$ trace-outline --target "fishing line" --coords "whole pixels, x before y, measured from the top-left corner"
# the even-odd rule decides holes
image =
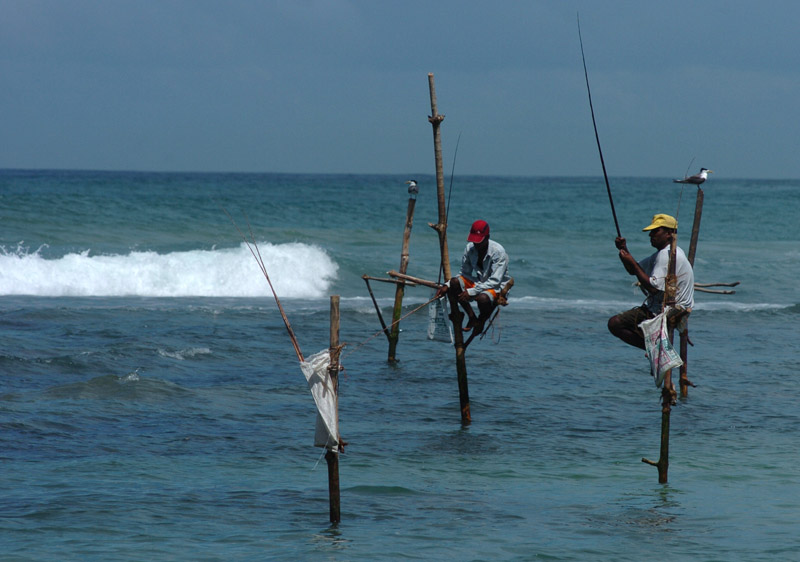
[[[385,332],[385,330],[381,329],[345,353],[340,357],[340,361],[344,359],[344,358],[362,347],[372,339]],[[396,324],[408,317],[417,312],[437,299],[435,296],[429,300],[390,324],[386,329],[390,329]]]
[[[676,214],[676,222],[679,217],[680,207],[685,184],[681,184],[681,191],[680,191]],[[689,175],[689,171],[696,157],[693,157],[690,162],[691,163],[687,166],[687,170],[684,176],[686,179]]]
[[[684,176],[686,178],[688,178],[689,174],[689,171],[696,157],[693,157],[688,166],[686,172]]]
[[[577,14],[577,24],[584,70],[588,96],[592,120],[599,154],[610,203],[618,237],[622,238],[621,235],[611,192],[605,164],[600,143],[589,84],[588,73],[586,65],[580,25],[579,14]]]

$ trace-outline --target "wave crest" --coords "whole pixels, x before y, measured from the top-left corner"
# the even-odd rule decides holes
[[[0,248],[0,295],[29,295],[54,297],[79,296],[210,297],[271,297],[269,286],[247,246],[243,242],[238,248],[187,251],[162,254],[150,251],[132,252],[126,255],[91,255],[89,250],[65,255],[57,259],[44,259],[39,251],[31,252],[21,246],[11,250]],[[318,298],[324,296],[339,272],[337,264],[320,247],[299,243],[278,244],[260,243],[258,247],[275,290],[280,298]]]

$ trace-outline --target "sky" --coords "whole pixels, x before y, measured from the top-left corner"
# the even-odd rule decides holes
[[[601,146],[609,176],[680,177],[704,167],[728,178],[800,178],[800,35],[800,2],[792,0],[737,1],[495,0],[0,0],[0,168],[228,172],[431,174],[435,171],[428,74],[434,75],[446,174],[455,161],[456,175],[602,176],[582,66],[577,19],[580,23]]]

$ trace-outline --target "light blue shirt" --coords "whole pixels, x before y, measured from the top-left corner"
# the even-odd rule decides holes
[[[467,291],[470,296],[475,296],[490,289],[499,291],[507,284],[510,279],[508,272],[508,256],[502,245],[490,239],[486,255],[480,264],[478,257],[478,251],[474,244],[470,242],[466,246],[461,265],[460,275],[476,284]]]

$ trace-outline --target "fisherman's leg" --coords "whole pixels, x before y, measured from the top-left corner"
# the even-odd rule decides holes
[[[459,296],[466,290],[463,284],[463,280],[459,277],[454,277],[450,280],[449,287],[449,292],[456,301],[458,301],[468,318],[467,326],[462,330],[467,331],[471,330],[477,319],[475,314],[469,301],[463,301],[459,299]]]
[[[449,295],[457,299],[458,295],[461,293],[462,289],[458,278],[454,277],[449,280],[448,286],[448,291]]]
[[[645,349],[644,337],[637,325],[642,321],[648,319],[649,315],[640,307],[624,312],[612,317],[608,321],[608,328],[611,333],[626,343],[644,350]]]
[[[473,326],[477,334],[482,333],[485,325],[495,307],[495,303],[491,294],[487,293],[482,293],[474,297],[479,310],[479,317],[474,321]]]

